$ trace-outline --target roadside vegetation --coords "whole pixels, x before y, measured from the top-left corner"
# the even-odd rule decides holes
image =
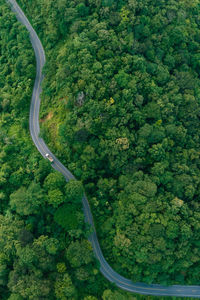
[[[47,58],[43,88],[41,118],[41,132],[52,149],[80,181],[66,183],[63,177],[52,169],[48,161],[43,159],[31,141],[28,125],[29,109],[35,71],[34,55],[27,32],[17,21],[4,1],[0,0],[0,49],[1,53],[0,80],[1,93],[0,98],[0,214],[0,294],[3,300],[50,299],[119,300],[154,299],[158,297],[133,295],[124,292],[111,285],[100,273],[98,264],[94,258],[91,246],[87,240],[89,229],[84,222],[81,204],[82,182],[90,201],[100,243],[106,258],[116,271],[132,280],[168,284],[199,284],[199,221],[200,217],[199,198],[200,189],[199,154],[199,100],[200,93],[199,68],[199,1],[156,1],[145,1],[80,0],[72,1],[20,0],[19,3],[37,31],[45,47]],[[79,198],[73,191],[79,189]]]

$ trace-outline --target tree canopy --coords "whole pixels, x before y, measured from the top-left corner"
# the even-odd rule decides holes
[[[199,227],[199,151],[199,123],[200,109],[198,100],[200,95],[199,64],[199,1],[162,1],[136,0],[114,1],[77,1],[64,1],[43,6],[43,1],[30,1],[29,8],[33,7],[33,2],[38,4],[31,17],[47,50],[47,63],[44,70],[46,75],[43,86],[41,118],[45,120],[42,124],[45,139],[60,158],[77,178],[82,181],[89,199],[97,226],[97,232],[105,257],[118,272],[136,281],[141,281],[168,284],[198,284],[199,280],[198,274],[200,250],[198,245]],[[45,14],[51,11],[55,12],[54,17],[50,13],[54,28],[43,16],[45,9]],[[54,116],[50,119],[46,118],[50,112]],[[39,12],[41,18],[35,18]],[[54,39],[56,46],[51,43]]]

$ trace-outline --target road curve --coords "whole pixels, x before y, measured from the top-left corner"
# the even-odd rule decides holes
[[[85,221],[91,225],[93,229],[93,232],[89,238],[93,248],[94,253],[100,264],[100,270],[104,277],[105,277],[111,282],[116,284],[120,288],[124,290],[145,295],[168,296],[191,297],[200,298],[200,286],[183,286],[179,285],[167,286],[163,286],[156,284],[133,283],[132,281],[123,277],[114,271],[106,261],[103,255],[98,241],[90,208],[88,201],[85,195],[82,200],[84,213],[85,217]],[[17,19],[23,24],[24,24],[29,32],[32,45],[34,49],[37,65],[37,69],[35,81],[32,96],[30,111],[29,125],[31,136],[35,145],[40,153],[45,159],[45,154],[48,153],[54,158],[54,161],[51,166],[63,174],[67,181],[75,178],[66,167],[64,167],[60,161],[51,152],[43,140],[39,135],[40,130],[39,123],[40,96],[41,90],[41,83],[43,79],[42,71],[45,61],[45,54],[41,43],[36,33],[21,9],[18,5],[15,0],[7,0],[7,3],[10,4],[12,10],[16,15]]]

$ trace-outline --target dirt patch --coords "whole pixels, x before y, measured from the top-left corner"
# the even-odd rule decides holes
[[[41,124],[42,123],[49,120],[53,117],[53,112],[49,112],[47,116],[45,118],[41,119],[40,120]]]

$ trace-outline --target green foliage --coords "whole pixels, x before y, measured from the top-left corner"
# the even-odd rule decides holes
[[[89,11],[89,8],[84,5],[84,3],[81,3],[77,5],[76,8],[79,16],[82,17],[87,16]]]
[[[93,296],[88,296],[84,297],[84,300],[97,300],[97,298]]]
[[[29,231],[23,228],[19,233],[18,238],[22,246],[25,246],[33,241],[33,234]]]
[[[77,229],[79,224],[79,219],[76,211],[75,206],[67,203],[58,208],[55,213],[54,218],[55,222],[61,226],[62,226],[63,229],[68,230]]]
[[[48,195],[48,203],[52,205],[53,207],[57,207],[62,203],[64,202],[64,196],[60,190],[58,189],[54,189],[56,190],[49,190]]]
[[[8,286],[12,293],[20,294],[23,298],[28,299],[42,297],[48,296],[50,289],[49,284],[50,284],[48,280],[42,279],[44,280],[39,279],[35,274],[28,275],[30,276],[20,274],[16,271],[11,271],[10,274]]]
[[[15,192],[10,195],[10,203],[11,209],[15,210],[18,214],[22,215],[28,215],[32,214],[37,213],[40,207],[43,203],[43,196],[41,188],[39,184],[32,182],[27,189],[24,187],[22,187]]]
[[[66,197],[66,201],[71,202],[74,204],[78,204],[81,203],[81,200],[83,196],[83,191],[84,193],[83,187],[81,182],[76,180],[70,180],[66,185],[65,189]]]
[[[59,245],[59,241],[57,239],[53,238],[50,238],[46,240],[44,244],[47,252],[52,255],[55,255],[58,251],[60,247]]]
[[[81,242],[78,241],[71,243],[66,252],[66,256],[72,267],[80,267],[81,265],[88,264],[92,261],[93,257],[92,247],[90,243],[86,240],[82,240]]]
[[[56,299],[63,300],[71,299],[75,299],[76,298],[72,298],[76,295],[76,291],[75,288],[72,283],[70,276],[66,273],[62,275],[61,275],[56,279],[55,286],[55,293]]]
[[[17,238],[20,232],[23,227],[23,221],[21,220],[16,219],[10,214],[8,214],[4,216],[2,215],[0,215],[0,230],[1,228],[0,235],[0,247],[2,250],[5,249],[6,255],[9,257],[14,251],[15,247],[14,242]]]
[[[60,189],[58,188],[62,189],[64,186],[66,182],[65,179],[61,173],[55,171],[55,172],[49,174],[45,179],[44,183],[44,187],[45,189],[50,191]]]
[[[127,295],[123,295],[123,293],[117,292],[118,291],[113,292],[110,290],[105,290],[102,296],[102,299],[105,300],[125,300],[129,299],[132,300],[130,299],[134,300],[134,298],[130,296],[130,297],[127,298]]]
[[[115,77],[116,80],[118,84],[121,88],[126,88],[128,84],[129,80],[129,75],[123,71],[121,70]]]
[[[62,263],[58,263],[57,266],[56,266],[59,273],[64,273],[66,270],[66,266],[64,262],[60,262]]]
[[[9,298],[7,299],[10,300],[23,300],[23,297],[19,296],[21,295],[15,294],[11,294]]]

